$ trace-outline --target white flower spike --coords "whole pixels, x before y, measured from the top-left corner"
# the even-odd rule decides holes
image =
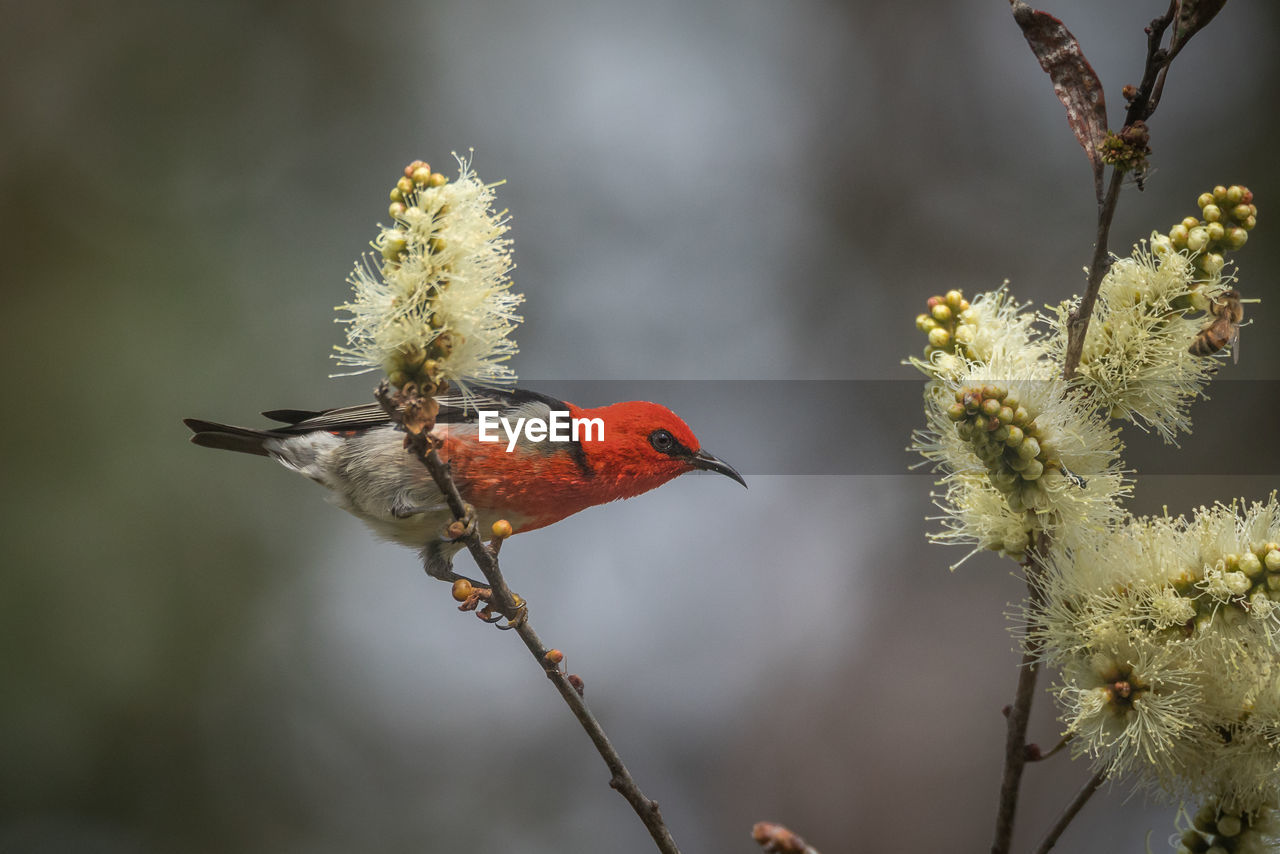
[[[393,225],[383,227],[372,244],[375,250],[357,263],[349,279],[355,295],[338,309],[349,315],[346,346],[336,347],[339,364],[360,368],[355,373],[381,369],[396,388],[411,382],[434,391],[450,385],[467,397],[470,384],[510,385],[516,378],[506,361],[518,351],[510,335],[522,318],[514,313],[524,296],[510,292],[512,264],[505,212],[494,212],[494,186],[481,183],[468,160],[459,158],[459,177],[452,182],[420,160],[410,165],[391,193]]]

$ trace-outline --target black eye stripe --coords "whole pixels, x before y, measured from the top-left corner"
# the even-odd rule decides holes
[[[666,429],[659,429],[652,432],[648,438],[652,447],[662,454],[675,457],[691,455],[691,451],[687,448]]]

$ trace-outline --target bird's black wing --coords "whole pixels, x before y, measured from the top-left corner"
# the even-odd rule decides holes
[[[289,409],[282,409],[263,412],[263,416],[288,425],[272,430],[276,434],[295,435],[318,431],[337,431],[358,430],[390,424],[390,420],[380,404],[371,403],[320,411]],[[523,389],[501,389],[484,387],[476,390],[474,399],[466,404],[458,397],[441,398],[438,421],[442,423],[474,423],[478,418],[478,409],[495,409],[502,413],[533,403],[541,403],[554,410],[567,410],[567,404],[547,395]]]

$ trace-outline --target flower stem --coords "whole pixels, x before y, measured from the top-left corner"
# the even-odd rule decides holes
[[[1075,376],[1081,358],[1086,335],[1101,283],[1111,263],[1108,251],[1109,230],[1114,216],[1124,175],[1121,170],[1113,167],[1109,184],[1104,199],[1099,207],[1098,220],[1093,256],[1090,265],[1086,292],[1079,304],[1072,312],[1068,324],[1068,340],[1063,369],[1063,377],[1069,381]]]
[[[1106,771],[1098,771],[1081,788],[1070,803],[1066,806],[1056,822],[1035,850],[1035,854],[1047,854],[1054,846],[1059,838],[1066,828],[1106,779]]]

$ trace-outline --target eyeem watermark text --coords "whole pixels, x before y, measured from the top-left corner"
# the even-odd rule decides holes
[[[557,442],[604,441],[604,421],[600,418],[573,418],[568,410],[550,410],[548,419],[533,417],[516,419],[514,424],[497,412],[481,410],[478,414],[478,441],[483,442],[499,442],[503,440],[498,431],[499,425],[506,434],[507,441],[506,452],[513,452],[522,433],[528,442]]]

